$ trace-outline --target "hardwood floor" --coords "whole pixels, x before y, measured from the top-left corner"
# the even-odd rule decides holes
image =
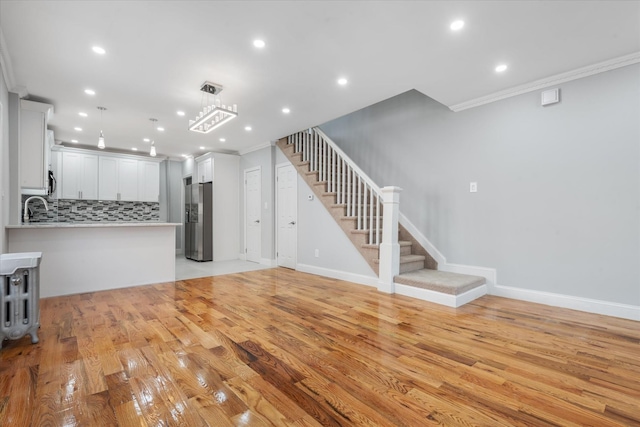
[[[386,295],[367,287],[283,269],[273,269],[41,300],[40,344],[31,344],[29,337],[4,343],[0,356],[0,426],[346,426],[353,425],[380,426],[549,426],[640,426],[640,323],[636,322],[487,296],[456,310],[400,296]]]

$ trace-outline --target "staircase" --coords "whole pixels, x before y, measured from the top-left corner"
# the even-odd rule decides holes
[[[277,145],[297,170],[300,175],[327,209],[376,274],[380,272],[380,245],[383,241],[383,199],[381,189],[363,172],[317,127],[278,140]],[[484,277],[464,275],[439,271],[437,262],[402,225],[397,224],[398,233],[397,240],[399,247],[399,265],[395,270],[399,273],[393,275],[393,282],[408,295],[420,298],[421,293],[427,295],[424,299],[433,300],[429,295],[436,293],[455,297],[464,294],[477,294],[474,299],[486,293],[485,281]],[[435,298],[436,303],[443,298]]]

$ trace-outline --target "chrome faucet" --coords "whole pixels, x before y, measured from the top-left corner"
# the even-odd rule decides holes
[[[25,200],[24,207],[23,222],[28,224],[29,220],[29,216],[28,203],[33,199],[37,199],[41,200],[44,204],[44,206],[47,211],[49,210],[47,202],[43,197],[39,196],[30,196]]]

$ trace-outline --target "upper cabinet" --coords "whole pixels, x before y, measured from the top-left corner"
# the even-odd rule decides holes
[[[140,160],[142,161],[138,161],[138,200],[145,202],[159,202],[159,178],[160,174],[158,162]]]
[[[55,161],[55,172],[57,176],[59,189],[56,193],[60,199],[86,199],[110,201],[131,201],[158,202],[160,190],[160,160],[121,154],[104,154],[91,150],[61,147],[56,147]]]
[[[213,163],[211,157],[207,157],[205,158],[200,158],[196,160],[197,168],[197,183],[204,183],[213,181]]]
[[[60,187],[58,191],[59,197],[63,199],[73,199],[98,200],[98,155],[89,153],[77,152],[62,152],[61,159],[62,164],[59,168]]]
[[[139,160],[101,155],[99,157],[99,189],[98,196],[99,200],[138,201],[138,174],[137,169]]]
[[[20,100],[20,166],[19,173],[21,190],[23,194],[36,195],[48,195],[48,174],[50,159],[50,149],[53,144],[52,137],[47,131],[47,123],[53,111],[52,105],[25,100]]]

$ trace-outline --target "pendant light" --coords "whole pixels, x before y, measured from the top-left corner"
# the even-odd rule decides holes
[[[98,106],[97,109],[99,109],[101,114],[100,117],[100,122],[101,128],[98,140],[98,148],[100,149],[104,149],[105,147],[105,141],[102,129],[102,113],[107,109],[104,107]]]
[[[150,153],[149,153],[151,157],[155,157],[156,155],[155,141],[152,138],[151,144]],[[153,118],[148,119],[150,120],[152,124],[151,129],[152,127],[152,133],[155,126],[155,122],[157,122],[157,119]]]

